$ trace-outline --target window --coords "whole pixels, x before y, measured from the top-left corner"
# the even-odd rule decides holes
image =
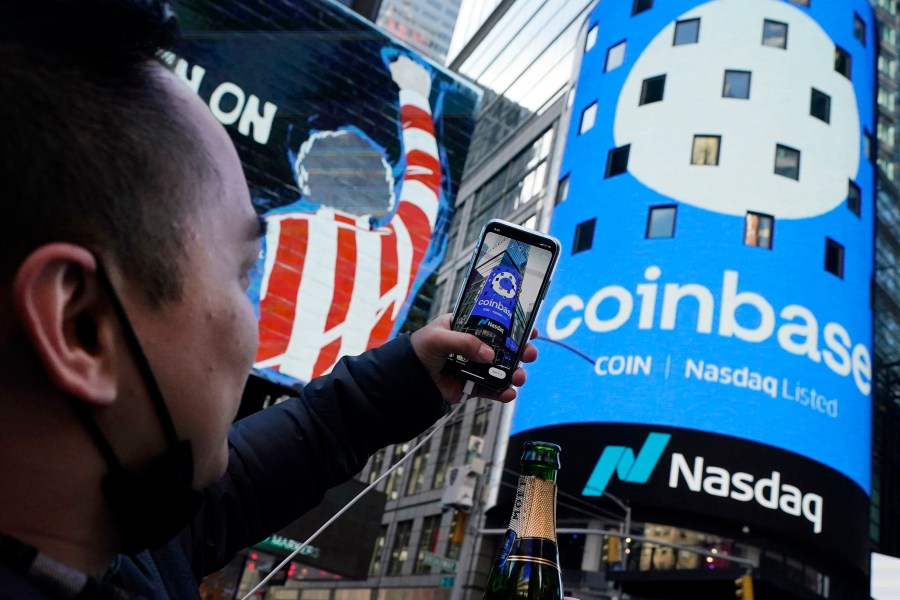
[[[572,250],[573,255],[583,251],[588,250],[592,247],[594,232],[595,231],[596,219],[594,218],[580,223],[576,226]]]
[[[781,22],[766,19],[764,21],[762,45],[785,49],[787,48],[788,30],[788,24]]]
[[[456,419],[445,427],[442,434],[437,456],[435,470],[432,483],[432,489],[438,489],[443,488],[446,477],[446,473],[447,469],[454,457],[460,433],[460,420]]]
[[[368,484],[374,482],[381,473],[382,468],[385,456],[385,450],[380,448],[373,456],[371,460],[371,466],[368,478]]]
[[[838,46],[835,46],[835,59],[834,57],[835,70],[849,79],[851,76],[851,56],[843,49]]]
[[[666,75],[661,75],[646,79],[643,81],[639,105],[649,104],[663,100]]]
[[[751,73],[748,71],[726,70],[724,75],[723,92],[723,97],[730,98],[749,99],[750,91]]]
[[[843,278],[844,270],[844,247],[836,241],[826,237],[825,252],[825,270],[835,275],[840,278]]]
[[[596,117],[597,103],[594,102],[584,109],[582,113],[579,129],[579,134],[582,134],[590,130],[594,126]]]
[[[853,181],[849,181],[847,203],[848,209],[856,215],[859,216],[861,212],[861,191],[858,185],[856,185]]]
[[[698,42],[699,36],[700,18],[676,21],[675,27],[673,45],[675,46],[680,45],[693,44]]]
[[[897,60],[884,54],[879,54],[877,62],[879,72],[889,78],[893,79],[897,73]]]
[[[745,220],[744,243],[746,245],[768,249],[772,248],[773,237],[774,217],[759,213],[751,212],[747,212]]]
[[[567,174],[559,180],[557,190],[556,192],[555,205],[557,205],[563,202],[567,199],[569,190],[569,184],[570,176],[571,175]]]
[[[415,562],[413,569],[413,573],[417,574],[428,573],[432,571],[431,566],[424,564],[425,552],[435,553],[437,548],[437,541],[440,530],[440,526],[441,514],[424,517]]]
[[[789,0],[789,2],[790,2],[797,5],[805,7],[809,7],[810,5],[810,0]]]
[[[673,205],[657,206],[650,208],[645,235],[646,239],[661,238],[670,238],[674,237],[674,233],[677,207]]]
[[[830,123],[830,96],[814,88],[811,89],[810,115],[823,121],[826,123]]]
[[[653,0],[633,0],[632,16],[650,9],[653,5]]]
[[[781,175],[792,179],[799,180],[800,151],[789,147],[778,144],[776,148],[775,165],[774,170],[775,174]]]
[[[412,460],[412,464],[409,477],[407,481],[406,496],[412,495],[423,490],[425,483],[425,470],[431,451],[431,442],[425,448],[416,453]],[[420,441],[417,437],[416,444]]]
[[[877,154],[876,150],[875,141],[872,135],[868,130],[863,130],[863,147],[865,158],[871,162]]]
[[[854,36],[864,47],[866,44],[866,25],[860,15],[855,13],[854,16],[854,26],[853,30]]]
[[[624,62],[626,46],[626,42],[623,41],[609,48],[606,59],[605,67],[605,71],[608,72],[617,68],[623,64]]]
[[[412,520],[408,520],[397,523],[392,550],[388,562],[386,575],[399,575],[408,555],[409,551],[408,547],[412,528]]]
[[[894,124],[881,117],[879,117],[877,121],[877,128],[876,135],[880,143],[888,147],[892,151],[895,145],[895,128]]]
[[[897,0],[877,0],[877,6],[885,10],[892,15],[896,14]]]
[[[629,153],[630,149],[630,145],[626,145],[621,147],[610,150],[608,157],[606,168],[606,177],[609,178],[626,172]]]
[[[382,525],[379,530],[378,536],[376,540],[372,558],[370,563],[369,576],[376,576],[380,575],[382,555],[384,550],[387,529],[387,525]]]
[[[895,46],[897,42],[897,31],[891,26],[886,23],[881,23],[877,29],[879,33],[879,38],[881,43],[889,47]]]
[[[587,53],[595,46],[598,34],[598,25],[594,24],[588,31],[586,36],[584,52]]]
[[[400,466],[388,476],[385,489],[385,493],[389,499],[394,500],[399,497],[400,483],[406,466]],[[391,465],[396,464],[406,453],[409,449],[409,443],[399,444],[394,446],[393,455]]]
[[[719,160],[720,136],[702,135],[695,135],[693,141],[691,160],[691,164],[696,165],[719,165]]]

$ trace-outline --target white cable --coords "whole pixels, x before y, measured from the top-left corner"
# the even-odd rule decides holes
[[[458,412],[473,391],[474,382],[466,381],[460,401],[450,412],[435,423],[431,432],[410,450],[396,463],[388,469],[342,508],[296,549],[241,599],[248,600],[272,578],[281,570],[338,518],[359,500],[363,496],[370,491],[414,454],[420,448],[451,418]]]

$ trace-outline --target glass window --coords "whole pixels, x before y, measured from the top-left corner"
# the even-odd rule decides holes
[[[844,246],[835,241],[826,237],[825,252],[825,270],[843,279],[844,269]]]
[[[877,130],[876,134],[879,141],[880,142],[892,150],[895,145],[895,125],[883,118],[879,117],[877,124]]]
[[[437,541],[440,530],[440,525],[441,515],[432,515],[423,519],[422,526],[413,572],[414,574],[432,573],[432,566],[424,564],[425,552],[435,553],[437,548]]]
[[[620,147],[610,150],[608,157],[606,168],[606,177],[609,178],[626,172],[627,168],[628,158],[630,149],[630,145]]]
[[[879,54],[877,62],[879,72],[889,78],[893,79],[897,73],[897,60],[884,54]]]
[[[674,233],[677,207],[673,205],[657,206],[650,208],[645,235],[646,239],[659,238],[670,238],[674,237]]]
[[[370,563],[369,576],[376,576],[380,575],[381,563],[385,544],[387,528],[386,525],[382,525],[379,530],[379,534],[376,540],[372,558]]]
[[[594,24],[588,31],[586,36],[584,52],[586,53],[592,49],[595,46],[598,34],[598,25]]]
[[[800,6],[809,7],[810,5],[810,0],[787,0],[792,3]]]
[[[608,72],[622,65],[624,62],[626,46],[626,42],[623,41],[609,48],[606,59],[605,71]]]
[[[751,72],[747,71],[730,70],[726,70],[724,75],[723,92],[723,97],[728,98],[749,99],[750,95]]]
[[[381,472],[385,456],[385,449],[380,449],[372,456],[370,471],[368,477],[368,481],[370,484],[381,475]]]
[[[454,457],[460,434],[460,420],[456,419],[445,427],[442,433],[440,445],[438,451],[434,475],[432,483],[432,489],[443,488],[447,469]]]
[[[861,191],[858,185],[856,185],[853,181],[849,181],[848,191],[847,206],[850,211],[859,216],[861,212]]]
[[[695,135],[693,141],[691,160],[691,164],[696,165],[719,165],[720,136],[702,135]]]
[[[696,18],[676,22],[675,26],[673,44],[675,46],[680,45],[693,44],[698,42],[699,37],[700,19]]]
[[[595,123],[597,107],[597,103],[594,102],[584,109],[582,113],[579,129],[579,134],[582,134],[591,129]]]
[[[579,223],[576,227],[572,250],[572,255],[583,251],[588,250],[592,247],[594,233],[596,222],[596,218]]]
[[[412,529],[412,520],[406,520],[398,523],[395,531],[393,544],[386,571],[386,575],[399,575],[408,556],[409,552],[408,546]]]
[[[887,11],[892,15],[896,14],[897,0],[877,0],[877,6]]]
[[[851,76],[851,56],[843,49],[838,46],[835,46],[835,56],[834,58],[835,70],[849,79]]]
[[[785,49],[787,48],[788,28],[788,24],[781,22],[766,19],[764,20],[762,44],[768,46]]]
[[[876,153],[875,150],[875,144],[874,139],[872,135],[868,130],[864,130],[863,135],[863,142],[865,158],[871,162]]]
[[[744,243],[746,245],[768,249],[772,249],[774,220],[773,216],[752,212],[747,212],[745,220]]]
[[[649,104],[663,100],[664,94],[666,75],[661,75],[646,79],[643,81],[639,105]]]
[[[895,46],[897,42],[897,33],[895,28],[886,23],[881,23],[877,29],[879,33],[880,42],[889,47]]]
[[[562,178],[560,179],[558,185],[556,194],[555,203],[557,205],[565,201],[568,197],[570,176],[571,175],[567,174]]]
[[[789,147],[778,144],[776,147],[776,151],[774,173],[780,175],[797,180],[799,180],[800,151]]]
[[[636,15],[653,7],[653,0],[634,0],[633,2],[632,15]]]
[[[431,443],[428,443],[425,448],[419,450],[413,458],[409,477],[407,482],[406,495],[412,495],[423,490],[425,482],[425,468],[429,459],[431,450]],[[418,442],[422,436],[415,441]]]
[[[864,47],[866,44],[866,25],[860,15],[855,13],[854,16],[854,37],[861,42]]]
[[[830,123],[830,96],[812,87],[811,91],[810,112],[811,116],[820,119],[826,123]]]
[[[385,493],[389,499],[394,500],[399,497],[400,484],[405,469],[405,465],[401,465],[389,474],[385,489]],[[397,463],[405,455],[409,448],[409,443],[404,444],[398,444],[394,446],[392,461],[392,465]]]

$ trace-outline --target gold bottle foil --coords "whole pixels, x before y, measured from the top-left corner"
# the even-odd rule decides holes
[[[546,539],[556,542],[556,520],[555,515],[557,486],[554,482],[545,480],[532,476],[520,476],[509,528],[514,531],[517,537],[534,537]]]

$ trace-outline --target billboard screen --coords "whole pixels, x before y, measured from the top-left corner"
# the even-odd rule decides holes
[[[582,497],[597,497],[607,489],[648,507],[663,506],[761,527],[821,549],[822,543],[862,564],[870,475],[870,400],[872,379],[870,282],[873,262],[874,170],[870,157],[874,127],[876,25],[868,2],[852,0],[804,5],[774,0],[657,2],[641,12],[630,2],[601,2],[590,17],[561,173],[567,178],[568,197],[554,209],[551,231],[565,248],[538,324],[546,337],[516,409],[512,433],[522,440],[540,431],[581,450],[568,485]],[[675,493],[686,478],[713,504]],[[728,480],[703,486],[711,461],[717,476]],[[609,441],[626,430],[611,424],[628,424],[629,440]],[[842,522],[838,517],[849,501],[856,511]],[[675,449],[706,447],[701,455]],[[619,449],[616,458],[604,453],[608,445]],[[655,482],[672,492],[661,496]],[[753,485],[768,480],[757,495]],[[780,490],[775,500],[766,485]],[[713,454],[729,465],[715,465]]]
[[[253,0],[225,5],[207,0],[187,0],[178,5],[184,36],[175,52],[164,57],[182,79],[208,103],[213,114],[227,127],[242,159],[256,210],[267,219],[268,231],[249,293],[258,307],[260,342],[254,368],[281,384],[303,382],[329,371],[340,357],[382,344],[398,330],[419,287],[441,261],[480,92],[453,74],[430,63],[355,14],[328,0],[287,2]]]

